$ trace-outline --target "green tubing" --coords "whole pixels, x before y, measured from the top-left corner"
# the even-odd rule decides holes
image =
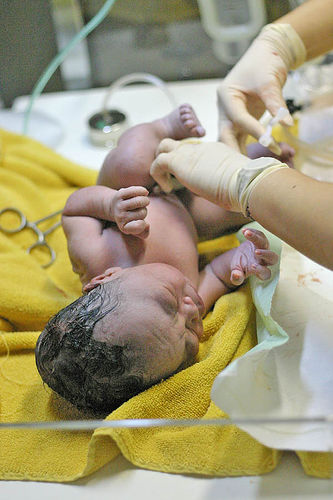
[[[56,70],[66,57],[70,50],[82,40],[101,23],[106,16],[116,0],[106,0],[104,4],[94,17],[82,28],[80,32],[76,34],[63,50],[57,54],[55,58],[50,63],[41,76],[34,87],[27,107],[25,112],[23,130],[23,134],[27,134],[30,115],[35,100],[42,92],[45,86]]]

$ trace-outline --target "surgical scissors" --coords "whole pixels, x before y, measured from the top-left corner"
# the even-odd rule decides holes
[[[31,251],[37,247],[45,247],[48,251],[50,255],[50,260],[46,264],[42,265],[43,268],[47,268],[55,261],[56,255],[55,251],[51,247],[45,240],[46,236],[52,232],[61,225],[61,222],[59,221],[54,224],[48,229],[46,231],[42,231],[37,225],[60,214],[63,210],[59,210],[49,215],[37,220],[32,222],[28,221],[25,215],[19,209],[12,207],[7,207],[0,210],[0,216],[6,213],[13,213],[19,216],[20,222],[18,226],[13,228],[7,228],[0,224],[0,230],[6,233],[12,233],[10,234],[18,233],[27,228],[31,229],[35,233],[37,237],[37,241],[34,243],[27,249],[27,253],[31,254]]]

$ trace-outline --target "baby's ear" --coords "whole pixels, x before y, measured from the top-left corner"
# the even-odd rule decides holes
[[[91,279],[82,289],[83,293],[86,293],[90,291],[100,285],[109,281],[113,274],[122,270],[122,268],[120,267],[113,267],[106,269],[103,273]]]

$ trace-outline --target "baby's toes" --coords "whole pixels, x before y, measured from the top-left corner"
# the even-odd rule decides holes
[[[183,104],[185,105],[180,106],[180,117],[183,124],[188,131],[195,137],[201,137],[205,135],[205,131],[201,124],[192,107],[188,104]]]

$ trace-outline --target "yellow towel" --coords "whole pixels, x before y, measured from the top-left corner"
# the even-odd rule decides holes
[[[194,473],[219,476],[244,475],[255,475],[271,471],[278,463],[281,453],[265,447],[234,426],[227,427],[157,428],[134,430],[100,429],[93,432],[29,431],[0,429],[0,478],[10,480],[17,479],[64,482],[73,480],[90,474],[121,453],[134,464],[143,468],[179,473]],[[73,274],[67,254],[63,230],[59,228],[47,238],[57,253],[56,263],[44,270],[40,265],[44,256],[39,252],[28,256],[25,250],[32,241],[32,235],[27,230],[20,234],[3,234],[0,230],[0,422],[83,419],[82,415],[44,386],[36,370],[34,358],[34,347],[40,331],[51,316],[79,296],[81,287],[77,276]],[[131,399],[110,415],[107,419],[148,418],[222,418],[226,416],[210,401],[210,390],[215,376],[230,362],[256,344],[254,311],[248,285],[218,300],[214,309],[204,320],[205,333],[196,364]],[[75,188],[94,184],[96,177],[95,172],[71,163],[35,141],[0,130],[0,207],[13,206],[20,208],[30,220],[35,220],[63,207],[68,196]],[[234,235],[211,242],[201,243],[200,250],[210,257],[216,252],[237,244]],[[325,454],[320,454],[320,461],[308,456],[309,472],[319,476],[328,475]]]

